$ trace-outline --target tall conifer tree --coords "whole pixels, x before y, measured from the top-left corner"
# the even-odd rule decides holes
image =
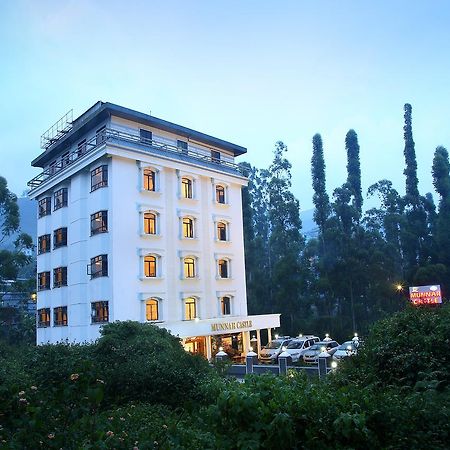
[[[406,191],[407,201],[413,205],[417,205],[419,201],[418,179],[417,174],[417,163],[415,151],[415,145],[412,132],[412,106],[408,103],[404,105],[404,139],[405,145],[404,150],[405,162],[406,166],[404,170],[404,174],[406,177]]]
[[[347,154],[347,171],[348,175],[347,182],[353,197],[353,205],[360,217],[362,213],[362,207],[363,201],[361,183],[360,153],[360,149],[356,132],[352,129],[348,131],[345,139],[345,143]]]

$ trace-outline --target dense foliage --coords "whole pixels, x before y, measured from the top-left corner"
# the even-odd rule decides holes
[[[360,148],[357,133],[350,129],[344,138],[347,155],[347,181],[333,190],[331,201],[326,189],[326,173],[323,143],[319,133],[313,136],[311,167],[314,210],[314,219],[318,228],[305,241],[300,230],[301,222],[298,216],[298,203],[291,193],[291,166],[286,157],[287,147],[281,143],[276,144],[273,161],[267,170],[244,165],[250,181],[243,195],[249,313],[281,313],[281,326],[283,334],[314,333],[321,335],[328,332],[340,341],[345,339],[354,331],[365,333],[373,322],[406,307],[407,286],[440,284],[444,295],[450,290],[450,169],[448,153],[444,147],[437,147],[432,166],[433,182],[440,199],[437,211],[431,194],[420,195],[412,123],[412,106],[406,103],[404,111],[405,196],[400,195],[389,180],[381,180],[368,188],[367,196],[379,198],[379,206],[364,212],[360,160]]]

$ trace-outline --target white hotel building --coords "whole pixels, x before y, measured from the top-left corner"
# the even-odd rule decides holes
[[[212,357],[220,346],[236,357],[246,352],[251,344],[260,346],[260,330],[279,327],[279,315],[247,316],[241,190],[247,181],[235,163],[235,157],[246,153],[245,148],[169,122],[110,103],[98,102],[74,121],[61,120],[44,135],[41,143],[44,150],[31,164],[44,170],[30,182],[30,197],[38,201],[37,309],[37,344],[62,341],[79,342],[96,340],[102,323],[129,320],[155,323],[181,338],[186,350]]]

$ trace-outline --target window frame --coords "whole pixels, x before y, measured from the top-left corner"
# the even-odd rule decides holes
[[[37,286],[37,290],[40,291],[49,290],[51,289],[50,284],[50,271],[42,271],[37,274],[37,280],[38,278]],[[42,283],[43,279],[45,283]]]
[[[152,254],[148,254],[143,257],[143,272],[144,278],[148,279],[149,278],[159,278],[159,272],[158,268],[159,264],[159,259],[158,255]]]
[[[223,205],[227,204],[227,187],[221,184],[216,184],[215,187],[215,202],[218,204],[223,204]]]
[[[216,224],[216,230],[217,240],[222,242],[226,242],[229,241],[229,225],[227,222],[221,221],[217,221]],[[221,238],[224,237],[224,239]],[[222,228],[223,225],[223,230]]]
[[[190,321],[194,320],[198,317],[197,314],[197,300],[196,298],[191,296],[192,297],[187,297],[183,299],[183,307],[184,313],[183,315],[184,319],[182,320]],[[192,310],[194,314],[192,316]]]
[[[153,132],[149,130],[140,128],[139,131],[140,142],[149,143],[151,144],[153,140]]]
[[[109,186],[108,185],[108,166],[107,164],[103,164],[91,170],[91,191],[89,192],[93,192],[98,189]],[[94,184],[94,180],[97,175],[100,175],[101,180]]]
[[[159,304],[160,300],[158,298],[154,297],[150,297],[145,300],[145,320],[148,322],[155,322],[160,320],[159,308]],[[149,310],[150,302],[154,302],[153,306],[156,307],[156,318],[149,318]],[[151,306],[150,309],[150,314],[155,311],[154,310]]]
[[[100,128],[96,130],[96,146],[103,144],[105,141],[106,143],[106,125],[105,125]]]
[[[230,296],[229,295],[225,295],[220,298],[220,305],[221,315],[224,316],[230,316],[231,314],[231,306],[232,300]],[[226,304],[228,309],[228,312],[226,312],[226,311]],[[225,299],[229,300],[227,301],[229,302],[225,302]]]
[[[143,170],[142,174],[143,180],[143,190],[149,192],[157,192],[157,185],[156,187],[157,179],[157,171],[152,168],[146,166]]]
[[[109,321],[109,301],[96,301],[91,303],[91,324],[108,323]]]
[[[52,269],[54,270],[53,271],[53,288],[58,288],[69,285],[67,283],[67,267],[63,266]]]
[[[90,215],[91,221],[90,229],[91,231],[91,236],[98,234],[104,233],[108,232],[108,210],[100,210]],[[100,222],[100,226],[96,228],[93,228],[93,224],[97,222]]]
[[[182,177],[181,178],[181,197],[184,199],[193,199],[194,197],[194,180],[188,177],[184,176]]]
[[[88,270],[87,272],[91,280],[97,278],[108,276],[108,254],[102,254],[91,258],[88,266]],[[99,269],[94,271],[92,269],[98,265],[99,265]]]
[[[221,159],[221,155],[220,151],[215,150],[211,150],[211,161],[216,163],[220,163]]]
[[[230,265],[230,260],[226,258],[219,258],[217,264],[218,273],[218,277],[221,279],[229,279],[231,274]],[[225,276],[222,275],[225,273]]]
[[[38,218],[45,217],[43,216],[51,215],[51,197],[47,196],[38,201]],[[43,207],[45,204],[45,210]]]
[[[178,140],[177,138],[177,148],[179,151],[180,149],[182,153],[188,153],[188,141]]]
[[[182,238],[185,239],[194,239],[195,237],[195,219],[189,216],[183,216],[181,219],[181,225],[182,231],[181,229]]]
[[[67,246],[67,227],[62,227],[55,230],[54,229],[53,236],[53,248],[54,250],[62,247]],[[58,242],[59,240],[58,236],[61,235],[61,242]]]
[[[53,308],[53,326],[68,326],[68,321],[67,306],[59,306]],[[60,319],[58,319],[59,313],[61,314]]]
[[[143,219],[143,233],[146,235],[157,235],[158,233],[158,215],[156,212],[148,210],[143,212],[142,221]],[[148,216],[153,216],[151,217]],[[153,233],[152,231],[153,228]]]
[[[37,311],[37,322],[36,324],[37,328],[46,328],[51,326],[50,321],[51,320],[50,315],[50,309],[51,308],[48,307],[44,308],[39,308]],[[44,320],[42,320],[42,319],[44,315]]]
[[[40,255],[46,253],[51,252],[51,235],[49,234],[45,234],[38,237],[38,250],[37,254]],[[46,243],[43,249],[43,247],[42,242],[46,242]]]
[[[78,143],[77,146],[77,157],[81,157],[83,154],[87,152],[87,143],[86,139],[84,139]]]
[[[183,278],[186,279],[195,279],[197,276],[197,266],[196,268],[197,263],[196,258],[192,256],[185,256],[187,257],[183,257]]]
[[[68,189],[66,188],[61,188],[56,191],[55,191],[53,195],[54,199],[54,204],[53,211],[55,211],[62,208],[62,207],[66,207],[68,204]]]

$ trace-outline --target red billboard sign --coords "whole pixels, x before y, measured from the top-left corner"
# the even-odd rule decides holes
[[[443,303],[442,302],[441,290],[440,285],[428,285],[430,286],[425,286],[409,287],[410,300],[413,305],[430,305]]]

